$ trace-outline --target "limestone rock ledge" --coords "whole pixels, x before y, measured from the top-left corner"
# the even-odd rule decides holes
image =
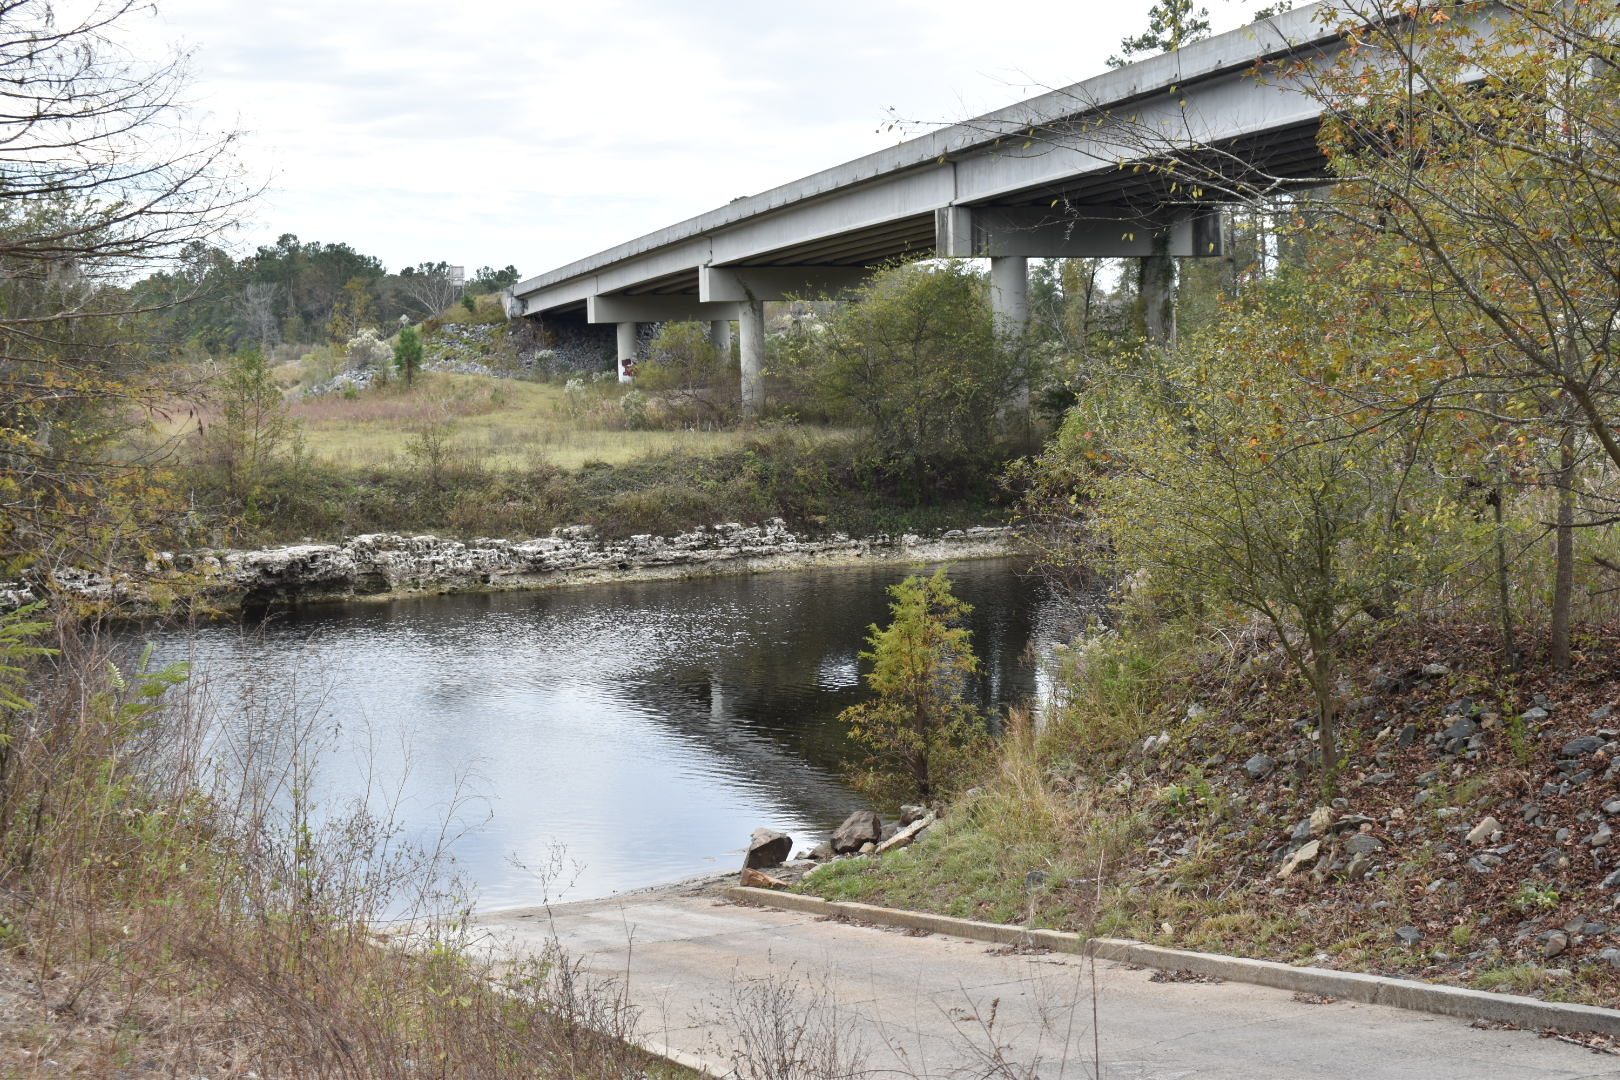
[[[611,580],[654,580],[881,561],[932,561],[993,557],[1013,553],[1012,530],[1001,527],[976,527],[925,538],[914,535],[859,539],[838,534],[812,539],[798,536],[778,518],[755,527],[724,523],[669,537],[642,535],[613,540],[597,538],[588,525],[555,529],[550,536],[522,541],[483,539],[464,542],[432,536],[360,535],[339,543],[309,543],[256,551],[229,550],[157,555],[142,576],[115,577],[78,571],[58,572],[56,585],[91,600],[143,609],[156,604],[163,594],[189,595],[214,608],[229,609],[270,604],[393,597],[448,592],[537,588]]]

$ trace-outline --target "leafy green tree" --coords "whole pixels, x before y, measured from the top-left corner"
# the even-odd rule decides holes
[[[467,285],[467,291],[475,296],[499,291],[517,283],[522,277],[515,265],[509,264],[498,270],[488,266],[479,267]]]
[[[302,242],[295,234],[283,234],[273,246],[262,246],[243,262],[241,273],[246,281],[275,284],[284,338],[291,341],[316,341],[321,330],[331,330],[327,337],[339,341],[353,333],[370,313],[386,273],[381,261],[372,256],[364,255],[345,243]],[[333,317],[341,302],[347,310],[335,325]],[[395,312],[382,312],[381,318],[391,318]]]
[[[897,783],[905,792],[927,799],[939,795],[961,776],[975,746],[985,738],[985,718],[967,698],[969,683],[980,667],[970,645],[970,632],[959,623],[972,609],[955,597],[943,568],[930,577],[914,575],[890,588],[892,620],[887,628],[870,627],[867,651],[860,655],[874,666],[865,679],[877,699],[845,709],[839,719],[848,726],[851,738],[870,752],[869,771],[858,780],[869,789],[883,790]]]
[[[209,251],[251,193],[232,164],[232,134],[209,135],[183,114],[187,76],[182,60],[148,62],[130,55],[123,33],[142,5],[129,0],[79,5],[19,0],[3,8],[0,54],[8,104],[0,118],[5,168],[0,190],[0,507],[0,578],[31,571],[45,577],[54,566],[98,564],[126,546],[146,545],[168,497],[151,462],[112,459],[110,442],[168,394],[163,372],[151,367],[150,334],[161,312],[193,294],[209,273]],[[142,296],[128,286],[158,265],[174,272],[168,289]]]
[[[637,383],[641,389],[658,394],[679,419],[686,423],[709,424],[723,423],[733,417],[738,406],[739,385],[735,364],[713,343],[708,324],[696,322],[676,322],[665,324],[650,344],[648,361],[637,369]]]
[[[394,348],[394,358],[396,369],[404,378],[408,387],[412,385],[423,358],[423,344],[419,334],[415,327],[406,325],[399,331]]]
[[[1234,169],[1226,149],[1181,145],[1182,132],[1119,128],[1130,158],[1172,168],[1181,189],[1245,204],[1252,211],[1259,268],[1300,258],[1267,223],[1278,191],[1287,191],[1285,218],[1308,223],[1308,246],[1337,246],[1341,256],[1318,286],[1397,311],[1421,330],[1410,342],[1362,326],[1361,356],[1319,387],[1382,426],[1442,415],[1469,418],[1458,446],[1430,463],[1472,478],[1499,505],[1511,483],[1533,483],[1546,489],[1544,515],[1556,537],[1548,644],[1556,665],[1570,661],[1578,529],[1610,527],[1615,515],[1614,477],[1620,469],[1620,372],[1613,336],[1620,323],[1620,278],[1613,273],[1620,209],[1614,178],[1620,157],[1620,127],[1614,107],[1620,63],[1611,7],[1553,0],[1508,0],[1496,5],[1416,5],[1397,9],[1376,0],[1349,0],[1325,16],[1345,46],[1326,59],[1290,54],[1260,73],[1317,100],[1325,116],[1318,142],[1337,183],[1300,189],[1290,178]],[[1502,602],[1504,640],[1511,636],[1506,600]]]
[[[1035,364],[1045,375],[1037,397],[1038,410],[1057,424],[1074,403],[1095,359],[1140,347],[1135,331],[1134,304],[1126,281],[1110,287],[1109,260],[1094,258],[1041,260],[1032,268],[1030,284],[1031,345],[1044,351]]]
[[[272,378],[268,362],[256,345],[250,345],[228,360],[214,381],[213,394],[221,413],[221,419],[203,434],[206,453],[220,470],[226,496],[251,514],[257,510],[258,497],[271,470],[297,444],[298,424],[290,415],[283,394]]]
[[[370,281],[363,277],[354,277],[345,284],[333,306],[326,330],[334,342],[345,342],[372,322],[371,313],[373,298]]]
[[[931,461],[981,455],[1000,432],[996,418],[1017,387],[1029,384],[1029,358],[1023,350],[1009,347],[997,334],[990,311],[986,281],[964,262],[896,267],[876,275],[852,300],[820,318],[803,320],[782,342],[787,371],[833,415],[867,425],[887,459],[912,471],[919,484]]]
[[[1331,389],[1381,325],[1381,313],[1330,293],[1278,287],[1252,296],[1174,354],[1158,354],[1147,379],[1141,362],[1124,364],[1101,377],[1066,422],[1056,466],[1078,481],[1088,529],[1122,574],[1146,571],[1156,590],[1194,605],[1235,605],[1264,619],[1316,699],[1324,775],[1330,784],[1339,759],[1336,683],[1340,633],[1358,617],[1394,614],[1411,604],[1424,586],[1441,581],[1484,548],[1460,501],[1459,487],[1436,474],[1426,440],[1444,419],[1420,413],[1396,418],[1361,409]]]
[[[1432,406],[1471,415],[1490,437],[1476,457],[1495,456],[1490,445],[1547,448],[1534,474],[1556,499],[1549,647],[1556,666],[1570,664],[1577,528],[1606,527],[1614,520],[1613,478],[1620,466],[1620,373],[1613,337],[1620,322],[1620,284],[1613,251],[1620,240],[1620,196],[1614,182],[1620,159],[1620,126],[1614,105],[1620,81],[1612,8],[1538,0],[1511,0],[1488,9],[1434,7],[1397,21],[1371,2],[1350,4],[1339,17],[1363,21],[1347,54],[1325,69],[1288,72],[1296,85],[1322,102],[1327,118],[1320,141],[1334,172],[1346,178],[1318,207],[1349,230],[1382,238],[1358,268],[1366,290],[1424,297],[1444,344],[1428,357],[1397,357],[1381,386],[1365,386],[1365,397],[1387,410]]]

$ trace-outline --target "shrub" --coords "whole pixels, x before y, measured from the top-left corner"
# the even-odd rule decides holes
[[[295,455],[298,447],[298,423],[289,416],[285,400],[273,380],[268,365],[257,346],[251,346],[228,360],[213,378],[212,394],[221,412],[221,418],[199,434],[199,448],[205,464],[218,473],[225,496],[238,508],[254,509],[270,474],[289,454]]]
[[[1027,377],[1027,358],[1021,350],[1008,348],[995,330],[984,279],[965,263],[951,262],[933,266],[904,266],[877,274],[852,302],[818,319],[805,319],[782,341],[781,358],[787,373],[832,415],[868,424],[884,456],[917,472],[921,483],[931,460],[982,459],[995,441],[997,415]]]
[[[626,426],[634,430],[644,429],[648,425],[649,407],[649,397],[640,390],[631,389],[621,398],[619,404]]]
[[[659,395],[666,404],[669,418],[684,425],[712,425],[728,423],[735,415],[739,401],[740,385],[736,367],[712,342],[707,324],[696,322],[676,322],[665,325],[651,343],[649,360],[637,370],[637,381],[641,388]]]
[[[382,374],[385,370],[391,355],[390,349],[374,329],[365,328],[349,339],[346,348],[350,368],[360,371],[372,371]]]
[[[394,347],[394,358],[396,367],[405,379],[407,386],[412,385],[423,358],[423,343],[415,327],[405,326],[400,331]]]

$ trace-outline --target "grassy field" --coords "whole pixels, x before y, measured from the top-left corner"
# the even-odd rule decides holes
[[[248,435],[223,424],[223,396],[200,406],[192,396],[176,394],[162,421],[129,443],[132,459],[168,453],[178,491],[184,489],[208,544],[262,545],[309,537],[332,538],[369,532],[427,532],[458,537],[543,535],[560,526],[589,523],[606,536],[667,535],[718,522],[784,519],[797,529],[871,536],[937,530],[1002,520],[1004,492],[996,480],[1008,448],[992,447],[927,462],[897,465],[876,453],[870,434],[856,429],[773,420],[729,428],[681,425],[660,397],[622,386],[608,376],[550,382],[436,371],[422,374],[408,390],[397,379],[385,386],[305,397],[297,389],[330,381],[330,358],[313,355],[272,368],[293,426],[258,457],[250,456]],[[214,373],[201,369],[191,375],[200,386]],[[183,535],[171,541],[180,547],[199,542]]]
[[[342,467],[362,468],[380,466],[404,456],[411,439],[426,425],[440,425],[454,447],[496,471],[526,468],[537,459],[571,470],[593,460],[617,465],[650,455],[677,452],[705,454],[734,448],[741,439],[736,431],[633,431],[622,426],[621,391],[615,384],[588,387],[582,401],[558,385],[433,372],[413,391],[387,390],[347,398],[337,395],[297,402],[291,414],[301,422],[308,451],[318,459]]]
[[[740,430],[634,430],[627,427],[620,403],[626,390],[614,383],[596,383],[571,391],[561,385],[472,375],[426,372],[409,392],[397,384],[351,396],[336,394],[294,401],[289,410],[300,426],[305,449],[317,462],[345,469],[381,468],[407,459],[409,448],[425,428],[439,432],[456,454],[497,472],[530,469],[539,461],[572,471],[592,461],[618,465],[661,454],[709,455],[737,449],[751,434]],[[158,432],[163,436],[183,435],[188,427],[213,421],[207,412],[196,415],[179,414]],[[836,438],[842,433],[833,429],[808,429],[812,438]]]

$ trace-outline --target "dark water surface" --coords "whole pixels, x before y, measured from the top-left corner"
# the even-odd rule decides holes
[[[544,890],[535,872],[560,843],[580,870],[566,899],[583,899],[735,865],[753,827],[782,828],[808,848],[851,809],[865,804],[838,779],[850,752],[835,717],[864,696],[857,660],[869,624],[888,622],[886,587],[907,574],[903,566],[874,566],[310,607],[244,623],[224,622],[181,632],[146,631],[160,660],[191,659],[229,725],[263,725],[265,716],[296,716],[319,731],[325,748],[313,789],[330,806],[362,791],[387,804],[410,836],[431,835],[452,818],[454,855],[485,909],[539,902]],[[950,570],[958,595],[972,605],[973,644],[983,663],[982,701],[997,707],[1037,693],[1035,650],[1056,639],[1060,608],[1014,559],[959,563]]]

